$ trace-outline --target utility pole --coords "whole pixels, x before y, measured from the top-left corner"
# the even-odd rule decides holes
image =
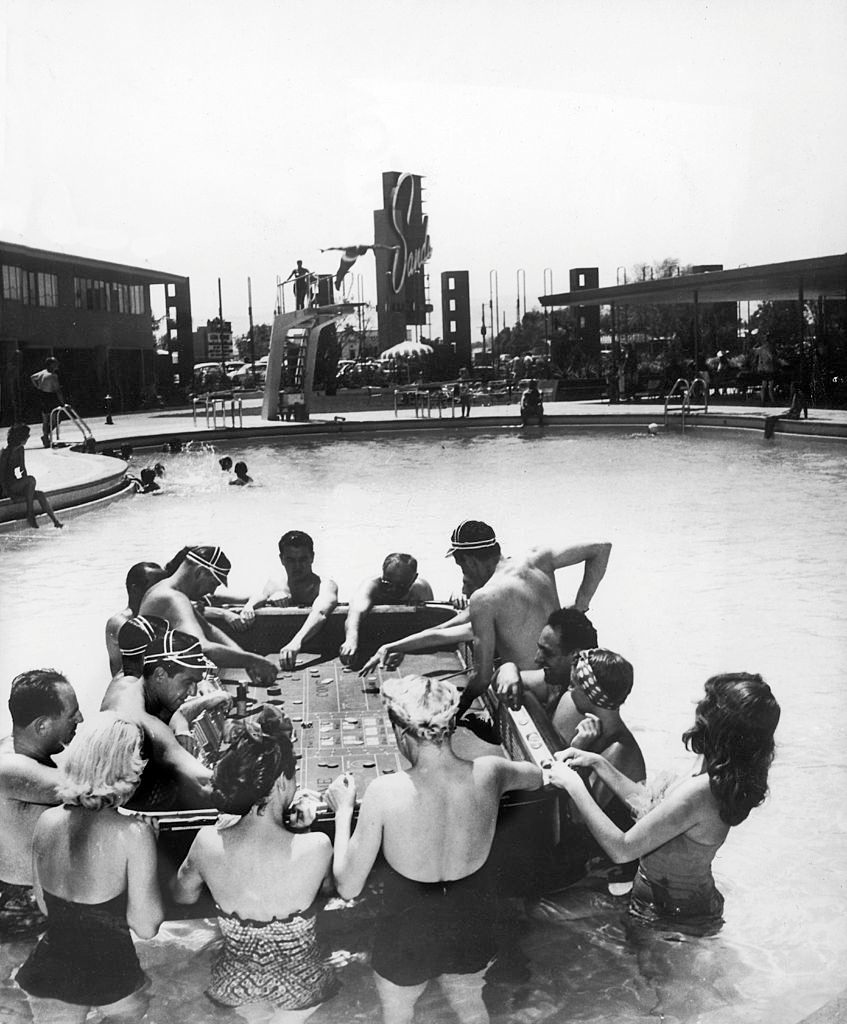
[[[255,383],[255,367],[256,359],[255,352],[254,329],[252,303],[252,295],[251,280],[248,275],[248,306],[249,328],[249,336],[252,370],[253,377]]]

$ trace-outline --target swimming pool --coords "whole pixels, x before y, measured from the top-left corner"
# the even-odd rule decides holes
[[[0,536],[0,680],[40,663],[65,669],[88,712],[95,710],[108,673],[101,632],[107,616],[122,605],[125,568],[141,559],[165,560],[186,542],[220,543],[233,561],[232,586],[238,589],[261,581],[276,562],[276,540],[288,528],[306,529],[316,540],[316,568],[337,578],[342,598],[392,550],[411,550],[439,597],[459,588],[456,565],[443,557],[453,525],[465,517],[493,523],[507,555],[536,542],[608,539],[615,543],[609,569],[590,610],[602,644],[621,652],[635,664],[636,682],[624,714],[643,746],[649,769],[686,769],[690,762],[679,741],[707,675],[732,668],[759,671],[770,681],[783,708],[769,802],[732,833],[714,866],[726,899],[726,926],[716,938],[675,943],[628,933],[609,898],[564,896],[512,922],[533,971],[529,981],[492,984],[492,1020],[608,1021],[779,1022],[794,1024],[847,986],[847,888],[841,882],[847,846],[843,792],[847,771],[847,706],[842,677],[847,645],[843,520],[847,448],[841,443],[694,431],[651,438],[644,432],[584,429],[524,435],[518,430],[304,441],[225,448],[234,458],[244,456],[257,487],[229,488],[211,452],[134,458],[137,467],[159,459],[167,465],[165,494],[138,497],[71,521],[65,530]],[[173,923],[143,950],[155,982],[153,1020],[206,1020],[208,1004],[201,998],[214,930],[195,923]],[[366,967],[355,962],[343,970],[344,992],[312,1018],[316,1023],[374,1019],[376,1000]],[[452,1020],[435,994],[422,1003],[419,1020]],[[14,1021],[28,1019],[26,1007],[9,985],[0,994]],[[2,978],[25,956],[24,947],[1,947]],[[571,569],[559,575],[562,601],[571,601],[580,575]]]

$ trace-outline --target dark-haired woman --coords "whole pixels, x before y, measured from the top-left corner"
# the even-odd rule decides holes
[[[316,942],[314,902],[331,868],[332,847],[326,835],[288,832],[283,821],[295,795],[295,762],[289,721],[267,706],[259,723],[246,726],[216,765],[213,777],[213,802],[222,813],[240,816],[235,825],[201,828],[173,885],[175,899],[185,904],[197,901],[205,882],[217,904],[219,925],[224,938],[224,947],[212,967],[212,979],[207,994],[217,1004],[235,1008],[243,1018],[277,1023],[303,1021],[337,988],[332,970],[322,959]]]
[[[695,772],[645,799],[646,787],[625,777],[598,754],[572,749],[564,751],[551,770],[551,781],[568,792],[593,834],[610,858],[619,864],[639,857],[640,862],[630,901],[630,912],[648,924],[684,926],[686,930],[705,932],[714,930],[722,924],[723,898],[714,883],[711,867],[714,856],[726,839],[731,827],[744,821],[752,809],[760,805],[766,796],[768,771],[774,755],[774,734],[781,711],[768,685],[757,674],[735,673],[711,677],[705,684],[705,694],[696,707],[694,725],[682,735],[685,746],[700,756]],[[594,802],[582,779],[572,768],[589,768],[622,800],[637,809],[638,820],[628,832],[621,831]]]
[[[34,499],[38,500],[43,512],[48,515],[55,527],[60,529],[63,525],[56,516],[45,493],[36,489],[36,478],[28,473],[25,462],[25,446],[30,434],[30,428],[24,424],[14,424],[8,430],[6,447],[0,450],[0,497],[8,497],[13,501],[24,499],[26,506],[27,523],[34,528],[38,528],[34,507]]]

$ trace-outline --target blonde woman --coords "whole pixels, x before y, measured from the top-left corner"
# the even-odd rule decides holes
[[[339,894],[347,900],[360,893],[381,849],[386,862],[382,912],[377,925],[372,958],[385,1024],[405,1024],[412,1020],[415,1004],[431,979],[436,979],[463,1024],[487,1024],[489,1017],[481,995],[485,973],[495,954],[493,934],[494,901],[491,881],[485,867],[494,837],[501,796],[508,790],[534,790],[542,785],[542,771],[530,763],[514,763],[500,756],[483,756],[469,762],[452,751],[451,740],[459,709],[459,693],[451,683],[415,676],[385,681],[382,693],[399,750],[412,765],[407,771],[374,779],[364,794],[356,830],[350,837],[356,785],[351,775],[340,776],[327,790],[326,798],[337,814],[333,870]]]
[[[164,916],[157,882],[155,838],[151,826],[117,811],[133,794],[145,763],[141,755],[143,734],[138,726],[121,719],[112,712],[101,712],[82,725],[67,749],[58,790],[62,805],[46,810],[37,824],[33,842],[34,890],[41,909],[47,914],[47,932],[17,974],[17,983],[29,994],[34,1020],[40,1024],[82,1024],[90,1008],[95,1006],[107,1020],[137,1022],[144,1017],[147,1006],[146,980],[135,953],[130,928],[141,938],[154,937]]]

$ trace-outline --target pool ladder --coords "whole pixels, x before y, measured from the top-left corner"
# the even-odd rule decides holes
[[[50,412],[50,431],[54,439],[51,444],[51,448],[62,447],[60,443],[60,424],[63,416],[77,427],[82,435],[84,447],[93,449],[95,440],[91,431],[87,424],[76,412],[71,405],[59,405]]]
[[[666,396],[664,410],[664,425],[668,426],[670,417],[679,414],[682,430],[685,431],[685,420],[687,415],[708,412],[708,405],[709,389],[704,380],[698,377],[691,381],[681,378],[677,380]],[[670,409],[671,401],[679,401],[678,408]],[[702,397],[700,401],[695,401],[698,392],[702,392]]]

